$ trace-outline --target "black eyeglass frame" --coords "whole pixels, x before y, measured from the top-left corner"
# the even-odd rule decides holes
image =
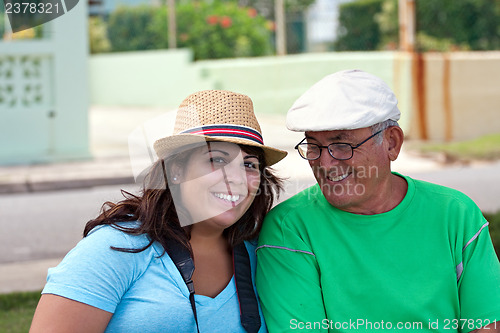
[[[331,157],[337,160],[348,160],[352,158],[354,154],[354,150],[358,148],[363,144],[372,138],[384,131],[384,129],[375,133],[360,143],[354,146],[348,143],[340,142],[338,142],[332,143],[327,146],[321,146],[317,144],[313,143],[304,143],[304,142],[307,138],[302,139],[294,148],[295,149],[296,149],[301,157],[307,160],[316,160],[320,158],[321,157],[322,149],[326,148],[329,153]],[[348,158],[337,158],[333,156],[332,152],[329,147],[333,145],[340,145],[338,144],[350,146],[351,150],[351,156]],[[314,158],[308,158],[304,156],[300,153],[299,146],[302,145],[313,145],[318,147],[319,149],[319,153],[318,157]]]

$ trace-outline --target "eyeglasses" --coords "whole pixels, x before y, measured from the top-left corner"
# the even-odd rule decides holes
[[[360,143],[354,146],[350,144],[346,143],[332,143],[327,146],[322,146],[312,143],[308,143],[302,142],[307,139],[305,138],[299,143],[295,147],[298,151],[301,157],[307,160],[314,160],[318,159],[321,155],[322,148],[326,148],[332,157],[337,160],[348,160],[353,157],[354,149],[358,148],[363,144],[383,131],[384,130],[380,130],[369,137]]]

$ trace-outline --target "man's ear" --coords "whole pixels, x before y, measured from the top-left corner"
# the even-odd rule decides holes
[[[399,126],[391,126],[385,130],[384,134],[387,142],[388,143],[387,148],[388,156],[391,161],[395,161],[399,155],[404,139],[404,134],[402,130]]]

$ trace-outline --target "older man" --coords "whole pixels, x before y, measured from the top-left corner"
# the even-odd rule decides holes
[[[317,83],[295,102],[286,117],[289,130],[305,132],[305,138],[295,147],[300,155],[309,162],[318,183],[274,208],[265,220],[258,247],[257,286],[269,332],[321,330],[348,332],[399,330],[421,332],[468,332],[476,330],[500,332],[500,265],[494,251],[488,231],[488,223],[472,200],[458,191],[414,179],[391,171],[391,162],[397,159],[403,142],[403,133],[397,122],[400,116],[395,95],[381,79],[362,71],[352,70],[329,75]]]

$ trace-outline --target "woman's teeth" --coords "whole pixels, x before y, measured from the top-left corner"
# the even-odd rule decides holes
[[[214,193],[214,195],[218,198],[228,201],[233,202],[238,201],[240,197],[240,195],[231,195],[220,193]]]

